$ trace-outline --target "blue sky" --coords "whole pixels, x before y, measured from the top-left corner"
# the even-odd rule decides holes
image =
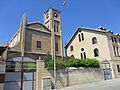
[[[15,33],[18,29],[20,25],[20,23],[23,13],[26,13],[28,23],[29,22],[31,22],[38,21],[40,17],[40,21],[43,22],[43,14],[47,8],[52,7],[56,8],[60,10],[62,15],[62,23],[63,41],[64,43],[67,42],[73,33],[78,27],[82,27],[95,28],[101,26],[105,27],[107,29],[111,30],[115,33],[120,33],[120,0],[67,0],[67,4],[63,7],[62,6],[62,2],[65,0],[0,0],[0,44],[1,44],[5,41],[10,39]]]

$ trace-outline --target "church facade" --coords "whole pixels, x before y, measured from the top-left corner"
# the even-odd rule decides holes
[[[26,19],[26,18],[25,14],[22,19],[20,27],[16,34],[13,37],[8,44],[7,57],[8,58],[16,57],[21,56],[23,56],[31,58],[35,60],[39,58],[39,56],[42,60],[47,53],[48,53],[53,57],[55,51],[56,56],[58,57],[62,57],[63,55],[62,37],[61,22],[61,20],[60,11],[57,10],[53,8],[49,8],[44,14],[44,24],[40,23],[39,21],[37,22],[28,23]]]

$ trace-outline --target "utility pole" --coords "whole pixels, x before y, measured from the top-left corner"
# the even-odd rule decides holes
[[[53,27],[53,31],[52,29],[53,33],[53,41],[54,45],[53,43],[54,48],[53,46],[54,52],[53,50],[54,57],[53,55],[54,61],[54,89],[56,90],[56,55],[55,50],[56,52],[55,47],[55,33],[54,30],[55,32],[54,27],[53,23],[54,25],[54,20],[52,21],[53,25],[52,23]]]
[[[26,24],[26,18],[25,13],[22,18],[20,29],[22,30],[20,30],[21,32],[21,60],[22,58],[21,62],[22,60],[21,65],[21,85],[20,90],[23,90],[23,63],[24,59],[23,61],[24,57],[24,53],[25,39],[25,31],[27,22]]]
[[[55,35],[55,34],[54,30],[55,32],[54,27],[53,23],[54,25],[54,20],[52,21],[53,25],[52,23],[53,27],[52,25],[53,29],[52,28],[53,34],[52,32],[53,36],[53,44],[54,42],[53,46],[54,44],[53,50],[54,48],[53,55],[54,53],[53,59],[54,57],[54,89],[56,90],[56,51],[55,47],[56,49],[55,44],[55,40],[56,42]],[[62,4],[62,8],[63,7],[66,5],[67,1],[68,0],[64,0]]]
[[[21,86],[20,90],[23,90],[23,63],[24,55],[24,51],[22,51],[21,60],[22,58],[21,67]]]
[[[54,80],[55,90],[56,90],[56,61],[55,48],[55,33],[54,36]]]

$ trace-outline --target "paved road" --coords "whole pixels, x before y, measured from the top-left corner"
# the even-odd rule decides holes
[[[87,84],[79,85],[72,86],[60,89],[57,90],[120,90],[120,79],[112,79],[114,80],[100,81],[102,82],[91,83]]]

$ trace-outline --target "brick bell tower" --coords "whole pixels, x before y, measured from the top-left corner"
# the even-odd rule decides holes
[[[56,56],[64,57],[63,56],[63,46],[62,37],[61,22],[61,18],[60,11],[59,11],[56,9],[50,7],[44,14],[44,24],[50,31],[51,29],[51,54],[53,58],[54,52],[55,50]],[[55,44],[55,48],[54,46]]]

